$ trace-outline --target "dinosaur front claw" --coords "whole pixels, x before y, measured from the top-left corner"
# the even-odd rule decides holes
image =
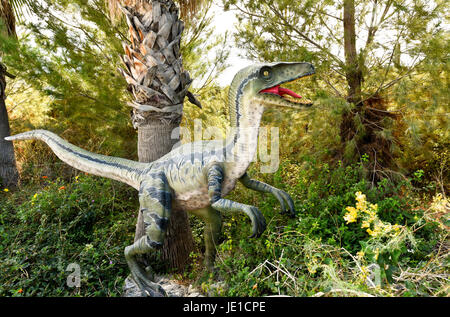
[[[278,194],[283,198],[281,199],[279,199],[282,206],[282,210],[281,214],[288,214],[291,218],[295,218],[297,212],[296,212],[293,201],[289,194],[282,190],[278,190]],[[287,203],[289,211],[284,207],[284,203]]]
[[[249,210],[248,214],[252,222],[252,235],[248,238],[259,237],[263,233],[266,228],[266,221],[264,217],[260,211],[255,207],[250,207]]]
[[[280,214],[289,216],[291,218],[295,218],[297,213],[298,212],[294,209],[290,209],[289,211],[287,210],[282,210],[280,213]]]

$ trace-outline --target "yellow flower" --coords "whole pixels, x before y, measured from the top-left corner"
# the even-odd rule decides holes
[[[436,202],[438,202],[442,200],[443,198],[443,197],[441,193],[439,193],[432,199]]]
[[[366,195],[361,193],[362,192],[357,192],[355,193],[356,199],[357,200],[356,207],[357,209],[362,211],[366,211],[367,208]]]
[[[36,199],[37,195],[37,194],[36,192],[33,196],[33,199]]]
[[[9,192],[9,190],[10,189],[6,188],[2,191],[7,192]]]
[[[344,215],[344,219],[347,221],[347,225],[349,223],[356,222],[358,216],[357,211],[354,207],[348,207],[345,209],[349,212]]]
[[[367,207],[366,202],[357,202],[356,204],[356,208],[359,210],[367,213],[368,211],[367,212]]]
[[[366,201],[366,196],[360,192],[355,192],[356,200],[356,207],[346,207],[347,212],[344,217],[348,224],[352,222],[356,222],[358,218],[361,218],[361,228],[366,230],[369,235],[376,238],[389,234],[394,235],[399,235],[401,232],[402,226],[397,224],[393,225],[389,223],[386,223],[379,219],[377,213],[378,209],[378,205]]]
[[[358,259],[362,259],[364,257],[365,253],[363,251],[359,251],[358,253],[357,251],[357,255]]]
[[[372,223],[378,219],[376,212],[375,212],[371,210],[366,210],[368,211],[365,211],[368,216],[369,216],[368,221]]]
[[[380,235],[381,231],[380,229],[381,229],[379,225],[375,225],[374,230],[371,230],[369,227],[367,230],[368,234],[374,237],[376,237]]]
[[[366,267],[367,266],[361,266],[361,276],[364,280],[365,279],[368,277],[368,273],[369,273]]]
[[[379,249],[378,247],[375,251],[375,261],[379,260],[378,259],[379,253]]]
[[[356,200],[361,201],[365,201],[366,197],[365,194],[363,194],[359,191],[355,193],[356,197]]]

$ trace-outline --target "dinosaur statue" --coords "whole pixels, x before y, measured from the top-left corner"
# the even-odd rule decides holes
[[[165,293],[161,286],[153,282],[149,273],[137,262],[137,256],[152,252],[162,246],[172,207],[176,206],[201,218],[205,223],[204,237],[205,241],[205,266],[212,270],[215,257],[216,247],[221,229],[221,214],[243,212],[252,220],[252,237],[259,237],[267,227],[262,213],[255,207],[223,198],[233,190],[238,180],[247,188],[261,192],[273,194],[279,201],[283,212],[295,216],[294,202],[286,192],[250,178],[246,171],[254,156],[257,146],[258,131],[264,107],[284,107],[295,108],[312,105],[310,101],[279,85],[314,74],[314,67],[308,63],[292,63],[282,62],[278,63],[252,65],[241,70],[235,75],[229,90],[229,108],[231,124],[235,131],[228,140],[197,141],[180,146],[154,162],[146,163],[91,153],[69,143],[51,132],[44,130],[35,130],[4,138],[8,140],[38,139],[45,142],[62,161],[82,171],[123,182],[139,190],[140,212],[143,213],[146,235],[125,248],[124,254],[134,280],[144,295],[155,296]]]

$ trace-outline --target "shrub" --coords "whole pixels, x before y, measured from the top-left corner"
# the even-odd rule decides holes
[[[130,213],[137,210],[137,195],[132,188],[114,181],[79,174],[71,183],[64,183],[59,179],[52,181],[47,178],[43,187],[29,186],[14,194],[2,195],[0,202],[0,230],[1,240],[0,244],[1,270],[0,296],[119,296],[122,291],[123,281],[129,272],[123,256],[123,249],[133,241],[135,218]],[[71,272],[66,270],[70,262],[80,266],[80,287],[68,287],[67,279]]]
[[[404,192],[411,192],[408,182],[393,183],[386,179],[375,185],[365,180],[363,165],[359,164],[345,167],[340,164],[334,168],[310,161],[302,164],[285,160],[275,174],[263,174],[255,177],[286,191],[292,196],[299,213],[295,220],[279,214],[280,208],[278,201],[270,195],[262,195],[247,189],[234,191],[230,199],[258,206],[268,221],[266,232],[258,239],[247,239],[251,223],[243,214],[224,218],[224,230],[219,248],[217,264],[220,278],[224,280],[226,287],[216,295],[235,296],[261,296],[281,294],[295,296],[384,296],[401,295],[408,296],[406,283],[417,286],[414,281],[400,277],[405,268],[416,269],[422,265],[445,236],[434,219],[424,218],[424,211],[417,207],[421,202]],[[435,289],[430,288],[425,291],[428,295],[436,294]],[[440,288],[442,293],[443,281],[435,288]],[[211,279],[209,283],[214,284],[215,280]]]

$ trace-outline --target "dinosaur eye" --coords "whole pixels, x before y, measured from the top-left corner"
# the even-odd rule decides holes
[[[263,67],[260,71],[260,75],[263,79],[267,79],[266,80],[271,78],[272,74],[271,69],[268,67]]]

